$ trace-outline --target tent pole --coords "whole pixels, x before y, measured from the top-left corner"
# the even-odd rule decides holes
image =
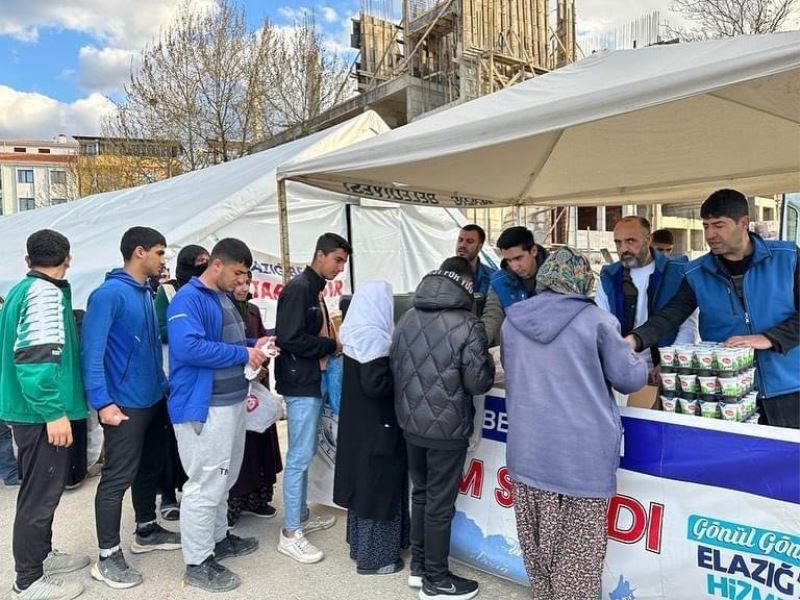
[[[284,284],[289,283],[291,270],[290,261],[289,234],[288,213],[286,197],[286,181],[283,179],[278,179],[277,184],[277,198],[280,240],[280,245],[282,269],[282,276]]]
[[[354,245],[352,229],[352,215],[351,213],[352,205],[348,202],[345,207],[347,239],[351,246]],[[355,277],[354,258],[352,254],[349,257],[348,263],[351,294],[355,294]]]

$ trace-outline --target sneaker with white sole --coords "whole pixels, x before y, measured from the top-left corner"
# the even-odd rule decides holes
[[[70,554],[54,549],[48,555],[43,563],[44,573],[51,575],[56,574],[61,574],[73,572],[84,568],[90,564],[90,559],[87,555],[79,554]]]
[[[309,513],[309,518],[302,522],[299,529],[305,534],[330,528],[334,526],[336,522],[336,517],[332,515],[313,515]]]
[[[135,554],[145,553],[157,550],[168,551],[177,550],[181,548],[181,540],[180,533],[167,530],[156,523],[152,523],[142,527],[137,527],[131,547],[131,552]]]
[[[285,537],[282,530],[280,534],[280,540],[277,549],[279,552],[294,559],[303,564],[312,564],[321,561],[324,557],[323,552],[311,544],[305,536],[302,530],[296,530],[293,538]]]
[[[422,588],[423,584],[424,568],[416,565],[412,564],[410,568],[410,573],[407,580],[407,585],[411,588],[418,589]]]
[[[110,556],[104,558],[100,558],[93,566],[91,572],[91,576],[96,580],[104,582],[110,587],[114,589],[125,589],[133,587],[143,582],[143,577],[140,572],[128,564],[121,549],[117,551]]]
[[[71,600],[77,597],[83,593],[84,587],[81,583],[73,581],[66,581],[48,574],[45,574],[39,579],[24,590],[19,590],[15,584],[12,588],[11,597],[14,600]]]
[[[419,600],[469,600],[475,597],[479,591],[479,585],[477,581],[463,578],[448,572],[448,575],[441,580],[435,582],[428,579],[427,577],[423,578],[423,584],[418,595]]]

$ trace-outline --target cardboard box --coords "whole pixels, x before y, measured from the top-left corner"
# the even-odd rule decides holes
[[[660,410],[659,387],[647,385],[628,396],[627,406],[631,407]]]

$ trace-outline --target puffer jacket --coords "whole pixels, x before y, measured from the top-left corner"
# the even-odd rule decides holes
[[[472,396],[486,393],[492,387],[495,372],[494,363],[488,354],[488,343],[483,325],[471,311],[473,300],[472,293],[458,276],[450,272],[434,271],[425,276],[419,285],[412,300],[412,307],[402,317],[395,328],[390,355],[395,385],[395,407],[399,425],[410,442],[422,447],[441,448],[464,446],[472,433],[475,410]]]

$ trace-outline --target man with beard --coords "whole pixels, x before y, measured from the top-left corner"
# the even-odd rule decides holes
[[[613,314],[620,322],[622,335],[626,336],[636,327],[646,322],[650,313],[660,309],[675,295],[683,278],[686,259],[682,257],[673,259],[651,248],[651,226],[647,219],[636,216],[628,216],[619,220],[614,227],[614,239],[620,260],[602,269],[595,299],[597,305]],[[695,312],[679,327],[668,330],[658,341],[657,346],[666,346],[675,343],[695,343],[697,333],[697,316]],[[651,366],[659,364],[656,348],[652,353],[644,353],[643,357]]]
[[[469,261],[474,273],[474,281],[473,292],[480,295],[484,298],[488,294],[491,278],[496,269],[489,265],[485,264],[480,261],[480,254],[486,239],[486,235],[483,229],[479,225],[473,224],[467,224],[460,229],[456,247],[456,255],[464,258]]]
[[[755,350],[761,424],[798,429],[800,425],[800,321],[800,249],[792,242],[766,240],[749,231],[749,208],[747,199],[739,190],[723,189],[714,192],[702,203],[700,212],[710,252],[687,264],[682,282],[673,299],[627,337],[632,349],[641,350],[658,344],[658,339],[699,307],[700,332],[704,340],[719,342],[730,348],[751,348]]]

